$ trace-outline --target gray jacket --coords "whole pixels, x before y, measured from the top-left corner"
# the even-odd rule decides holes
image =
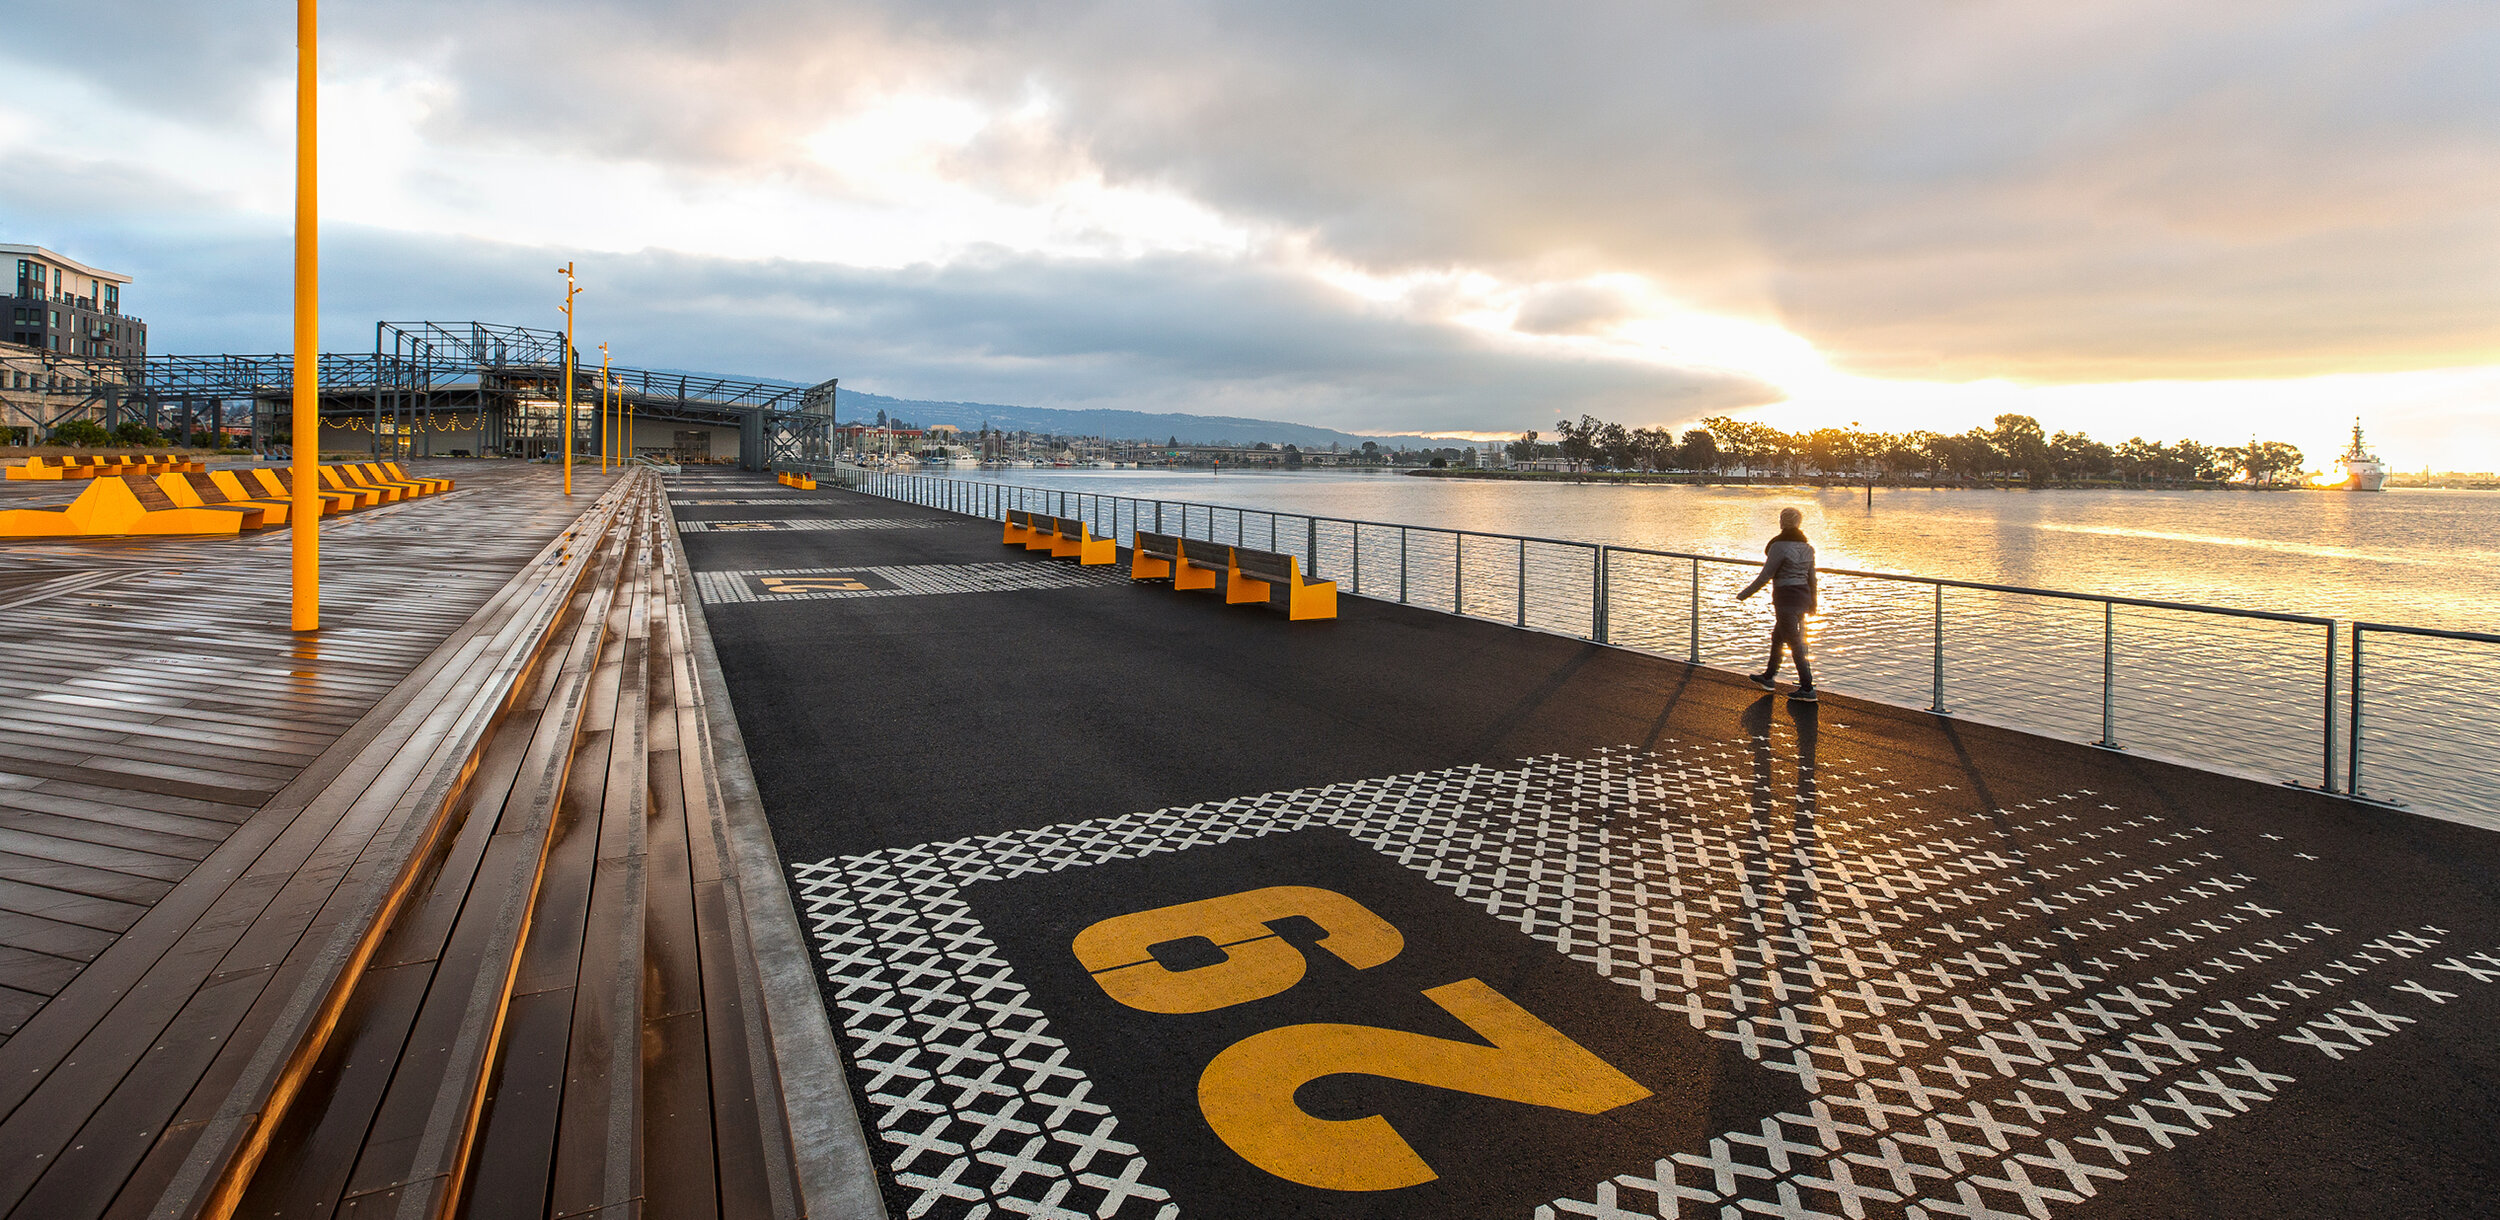
[[[1810,543],[1788,540],[1773,540],[1766,549],[1766,561],[1761,575],[1776,587],[1810,587],[1814,584],[1815,550]]]
[[[1746,599],[1768,582],[1776,588],[1804,588],[1811,594],[1816,590],[1815,551],[1811,544],[1801,540],[1775,538],[1766,548],[1766,562],[1758,575],[1738,596]]]

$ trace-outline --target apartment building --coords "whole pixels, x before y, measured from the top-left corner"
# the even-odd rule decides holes
[[[135,361],[146,356],[146,328],[143,320],[123,312],[123,289],[131,282],[129,277],[87,266],[41,246],[0,243],[0,286],[14,289],[5,303],[6,317],[0,320],[0,339],[66,357],[113,361]],[[12,263],[15,277],[6,277]]]

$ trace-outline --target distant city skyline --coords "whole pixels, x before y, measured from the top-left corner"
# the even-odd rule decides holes
[[[557,264],[581,264],[583,338],[635,363],[816,380],[903,398],[1272,418],[1350,432],[1506,437],[1580,414],[1661,427],[1727,414],[1793,429],[1843,423],[1956,433],[2009,411],[2109,439],[2264,435],[2332,455],[2357,417],[2394,468],[2500,469],[2500,85],[2500,9],[2464,2],[2219,0],[2209,5],[1676,4],[1555,10],[1509,5],[1126,4],[506,3],[338,4],[324,14],[325,346],[366,347],[377,317],[556,323]],[[278,350],[286,341],[292,6],[116,1],[18,14],[8,41],[20,86],[0,101],[0,237],[127,273],[155,352]]]

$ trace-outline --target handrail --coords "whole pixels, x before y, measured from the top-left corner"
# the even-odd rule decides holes
[[[2483,643],[2500,644],[2500,634],[2409,626],[2356,620],[2352,625],[2355,631],[2381,632]]]
[[[1602,645],[1619,646],[1616,581],[1624,560],[1637,556],[1689,564],[1689,576],[1666,576],[1673,583],[1691,582],[1686,662],[1703,664],[1702,564],[1750,568],[1758,562],[1746,558],[1456,527],[1416,525],[1324,514],[1011,483],[1000,480],[862,467],[841,462],[790,463],[793,468],[832,469],[853,485],[875,483],[872,492],[993,519],[1011,505],[1027,506],[1035,496],[1061,516],[1092,514],[1115,539],[1123,527],[1122,506],[1127,505],[1126,527],[1167,529],[1166,513],[1179,509],[1178,532],[1184,535],[1201,526],[1213,538],[1229,512],[1237,543],[1249,544],[1251,516],[1267,516],[1270,547],[1303,547],[1315,576],[1321,563],[1323,526],[1329,527],[1332,562],[1348,564],[1346,593],[1411,604],[1418,595],[1412,579],[1421,575],[1424,602],[1462,616],[1509,622],[1526,629],[1549,630]],[[2378,632],[2500,646],[2500,634],[2353,621],[2347,632],[2344,621],[2328,616],[1847,568],[1817,567],[1823,575],[1932,589],[1931,630],[1920,624],[1933,654],[1926,711],[1946,715],[1946,590],[1958,590],[2100,605],[2100,735],[2090,744],[2118,750],[2118,607],[2280,624],[2323,632],[2323,666],[2299,686],[2320,692],[2315,707],[2319,765],[2314,790],[2343,795],[2362,796],[2363,634]],[[1391,555],[1398,569],[1394,593],[1375,581],[1372,593],[1363,588],[1363,552],[1381,546],[1389,529],[1397,532]],[[2189,735],[2191,753],[2202,749],[2208,766],[2247,767],[2252,754]],[[1515,583],[1515,604],[1489,612],[1483,593],[1470,600],[1489,563],[1496,565],[1489,579],[1496,590],[1507,580]],[[1996,683],[1984,689],[1994,699],[2036,702],[2044,690],[2056,690],[2053,676],[2048,686]],[[1532,567],[1531,547],[1559,548],[1588,556],[1568,561],[1568,569],[1585,575],[1586,588],[1572,588],[1583,577],[1558,574],[1551,554]],[[2290,729],[2298,726],[2281,694],[2274,694],[2269,722]],[[2278,777],[2290,758],[2279,751],[2294,738],[2270,737],[2274,763],[2265,769]],[[1630,603],[1628,620],[1639,634],[1644,604],[1654,611],[1665,606],[1654,600]],[[1416,556],[1410,544],[1417,537],[1449,539],[1447,552],[1436,547]],[[2339,646],[2349,658],[2349,688],[2339,692]],[[2017,727],[2043,728],[2026,710],[2014,712]],[[2488,804],[2495,794],[2473,787],[2463,798]],[[1589,599],[1581,626],[1568,626],[1569,618],[1580,616],[1582,595]],[[1655,590],[1656,574],[1636,578],[1640,589]],[[1531,623],[1531,584],[1539,590],[1536,621]],[[1876,628],[1909,626],[1886,618]],[[1866,675],[1879,682],[1894,681],[1880,672]],[[1567,617],[1563,626],[1554,623],[1558,607]],[[2177,714],[2174,706],[2161,702],[2162,714]],[[1286,530],[1287,519],[1300,520],[1301,528]],[[2293,655],[2274,647],[2267,657]],[[2054,733],[2076,733],[2069,722]],[[2348,647],[2337,638],[2349,634]]]

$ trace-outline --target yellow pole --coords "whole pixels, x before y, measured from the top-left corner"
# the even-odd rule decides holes
[[[573,263],[569,261],[559,272],[568,280],[563,308],[567,324],[563,357],[564,379],[562,404],[563,491],[566,496],[572,495],[574,362],[574,298],[578,294]]]
[[[610,385],[609,380],[610,356],[609,345],[603,341],[601,348],[603,357],[601,381],[601,409],[600,420],[602,469],[604,473],[608,468],[608,460],[614,437],[610,408]]]
[[[294,474],[292,520],[292,628],[300,632],[319,629],[319,559],[318,520],[323,507],[319,486],[317,121],[317,0],[298,0],[298,126],[295,229],[292,462]]]

